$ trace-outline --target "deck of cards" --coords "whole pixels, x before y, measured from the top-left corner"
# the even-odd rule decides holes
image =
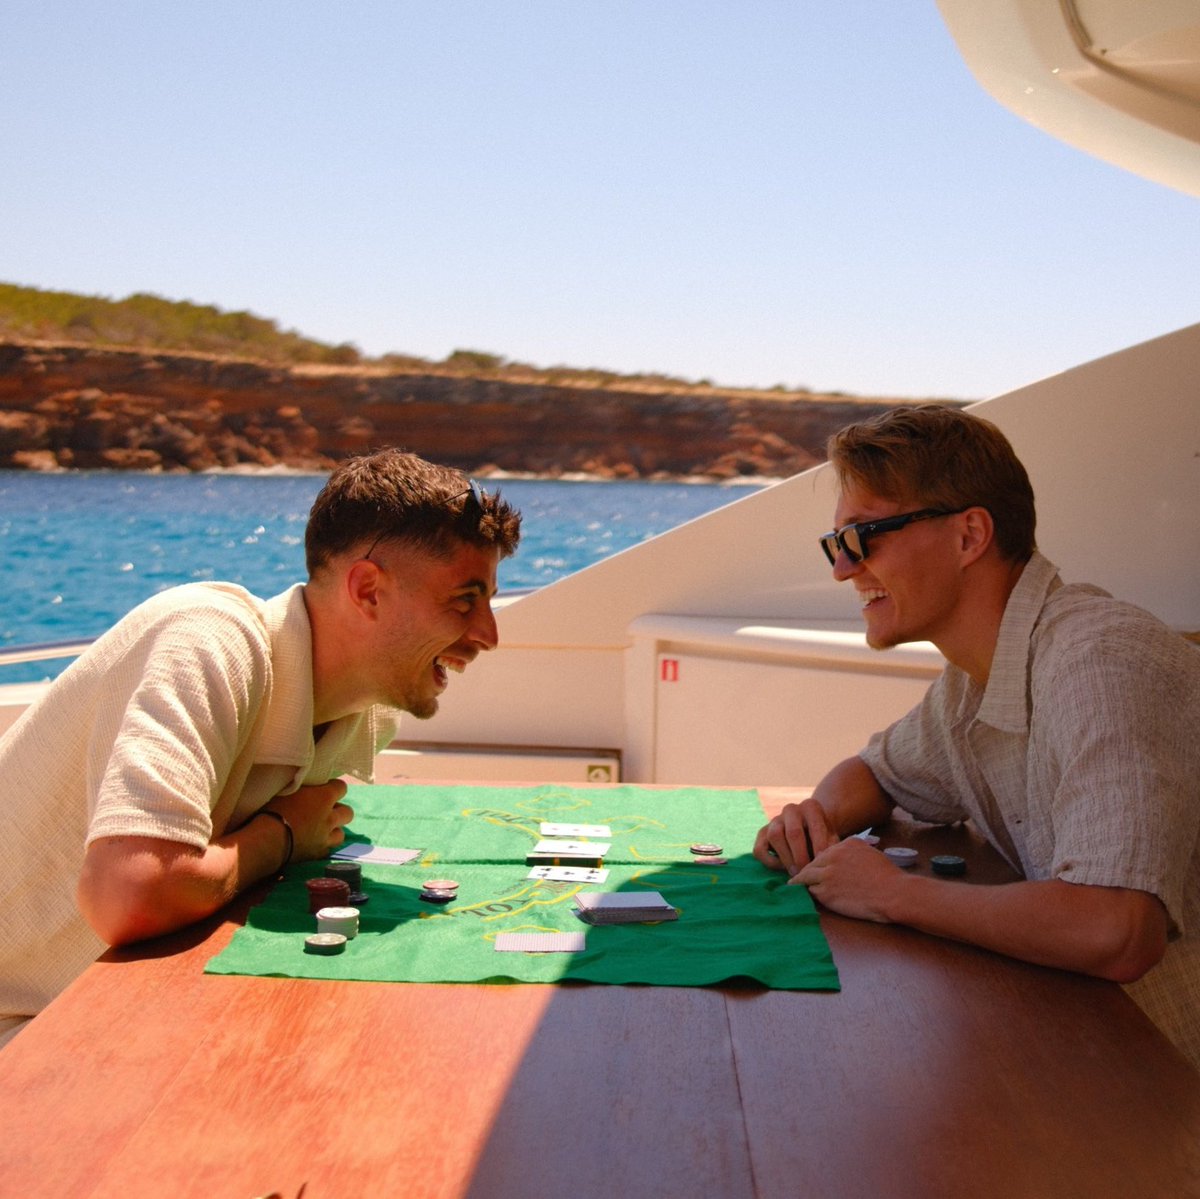
[[[636,892],[581,892],[575,897],[576,913],[581,920],[593,925],[603,925],[673,920],[678,918],[678,911],[657,891]]]

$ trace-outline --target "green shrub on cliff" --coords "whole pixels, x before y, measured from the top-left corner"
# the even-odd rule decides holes
[[[280,363],[327,363],[333,365],[355,365],[361,358],[356,346],[346,344],[331,346],[279,328],[276,322],[245,311],[224,312],[215,306],[168,300],[149,293],[136,293],[120,300],[0,283],[0,338],[87,342],[105,345],[247,357]]]

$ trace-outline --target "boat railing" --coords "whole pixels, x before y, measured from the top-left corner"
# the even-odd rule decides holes
[[[65,640],[4,647],[0,647],[0,667],[25,663],[79,656],[95,639],[72,639]]]

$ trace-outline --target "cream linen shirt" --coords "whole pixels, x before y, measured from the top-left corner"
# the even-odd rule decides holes
[[[987,686],[982,688],[950,664],[916,708],[872,740],[860,756],[892,799],[919,819],[940,823],[970,819],[1024,878],[1143,890],[1159,897],[1169,915],[1171,939],[1163,961],[1126,990],[1200,1070],[1200,705],[1200,654],[1153,616],[1090,585],[1063,585],[1053,564],[1036,553],[1023,572],[1005,610]]]
[[[8,814],[0,856],[0,1040],[43,1007],[106,948],[79,913],[75,893],[85,848],[95,838],[124,835],[154,837],[202,848],[240,826],[272,797],[347,774],[370,783],[375,752],[393,737],[398,713],[380,707],[336,721],[314,744],[311,632],[301,584],[266,602],[229,583],[200,583],[169,590],[143,603],[89,648],[0,740],[0,768]]]

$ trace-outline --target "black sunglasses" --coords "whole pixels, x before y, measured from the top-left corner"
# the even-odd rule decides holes
[[[445,502],[449,503],[463,496],[470,496],[469,505],[464,505],[464,513],[470,505],[473,509],[473,515],[477,516],[482,515],[485,497],[485,493],[474,478],[468,478],[468,488],[448,498]]]
[[[836,565],[838,553],[843,551],[852,563],[861,562],[868,557],[868,545],[870,538],[900,529],[913,522],[961,513],[968,509],[946,510],[928,508],[873,521],[853,523],[823,535],[819,540],[820,545],[831,565]]]
[[[468,484],[467,488],[446,498],[442,503],[449,504],[464,496],[470,497],[463,509],[463,516],[469,512],[473,518],[477,519],[483,515],[484,509],[485,493],[478,483],[472,478],[468,478]],[[381,540],[388,535],[386,531],[379,533],[362,559],[372,561],[371,556]]]

